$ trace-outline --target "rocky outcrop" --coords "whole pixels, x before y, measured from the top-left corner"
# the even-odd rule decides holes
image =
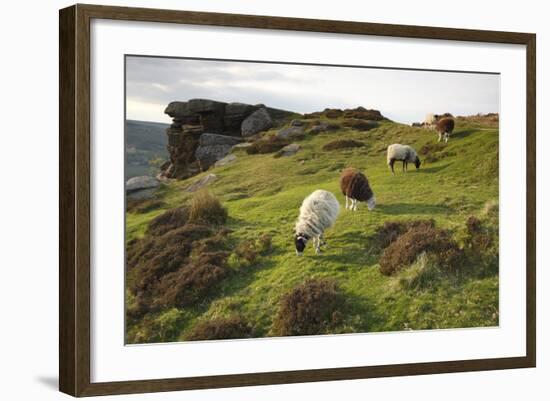
[[[209,133],[205,133],[200,136],[198,147],[195,152],[195,156],[200,166],[203,171],[207,169],[230,153],[233,146],[241,142],[240,138],[229,136]]]
[[[241,135],[241,125],[243,121],[258,109],[258,107],[252,105],[241,103],[228,103],[225,109],[224,123],[225,127],[225,133],[233,135]]]
[[[187,101],[176,101],[169,103],[164,112],[174,120],[167,130],[168,143],[167,147],[170,158],[169,162],[163,164],[158,178],[162,180],[171,178],[180,179],[185,179],[205,170],[230,153],[232,147],[240,142],[241,138],[256,134],[269,128],[283,125],[297,114],[268,107],[262,104],[227,103],[208,99],[191,99]]]
[[[241,127],[241,135],[244,137],[249,137],[266,130],[273,126],[273,121],[270,115],[265,108],[260,108],[253,113],[242,122]]]

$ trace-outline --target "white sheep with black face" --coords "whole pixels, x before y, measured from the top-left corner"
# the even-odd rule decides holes
[[[295,243],[297,255],[302,255],[308,241],[313,238],[316,254],[320,254],[320,247],[325,244],[323,237],[324,231],[334,225],[339,212],[340,206],[338,201],[332,193],[324,190],[316,190],[304,199],[300,208],[299,216],[295,226]]]
[[[388,147],[387,152],[387,162],[393,174],[394,172],[394,165],[395,161],[403,161],[403,171],[407,171],[408,167],[408,163],[415,163],[416,169],[420,169],[421,162],[416,152],[412,147],[408,145],[397,144],[393,144]]]

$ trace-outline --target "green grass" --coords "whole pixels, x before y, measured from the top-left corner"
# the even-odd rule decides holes
[[[396,163],[396,174],[392,175],[387,167],[385,148],[392,143],[407,143],[419,150],[423,145],[438,140],[435,132],[384,121],[378,128],[365,132],[344,129],[308,137],[298,142],[303,149],[291,157],[274,158],[273,154],[248,155],[241,150],[235,163],[211,170],[219,179],[208,188],[222,200],[230,215],[226,226],[232,230],[231,239],[236,243],[268,233],[273,236],[273,251],[250,266],[227,278],[213,296],[196,307],[185,310],[185,318],[174,319],[178,326],[167,331],[177,333],[163,340],[181,340],[198,321],[235,315],[243,316],[255,326],[257,335],[268,336],[281,296],[298,284],[311,277],[333,277],[346,295],[346,314],[337,332],[363,332],[489,326],[498,325],[498,275],[481,278],[466,276],[459,280],[442,278],[436,285],[420,289],[408,289],[396,284],[396,278],[383,276],[378,269],[379,251],[375,249],[370,239],[376,228],[386,221],[434,218],[438,227],[459,231],[463,227],[468,216],[480,214],[488,201],[498,200],[498,129],[459,126],[436,162],[423,164],[417,172],[411,164],[408,173],[402,173],[400,161]],[[310,244],[302,257],[295,256],[293,240],[294,225],[302,199],[317,188],[333,192],[340,201],[342,208],[335,226],[325,233],[327,245],[322,255],[315,255]],[[366,173],[377,200],[377,207],[370,212],[363,202],[356,213],[344,209],[344,198],[339,189],[338,180],[341,169],[349,166],[358,168]],[[127,214],[127,239],[143,236],[148,222],[163,211],[187,203],[191,195],[182,190],[199,177],[173,183],[160,191],[166,208],[142,214]],[[367,143],[365,147],[326,152],[322,150],[323,145],[338,138],[354,139]],[[159,320],[167,317],[161,313]]]

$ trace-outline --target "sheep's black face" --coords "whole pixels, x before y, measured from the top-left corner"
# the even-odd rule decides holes
[[[306,246],[307,240],[308,239],[301,235],[296,235],[295,238],[296,255],[301,255],[303,252]]]
[[[419,169],[421,164],[421,162],[418,156],[417,155],[415,162],[416,169]]]

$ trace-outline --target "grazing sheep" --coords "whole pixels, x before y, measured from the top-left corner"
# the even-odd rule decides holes
[[[316,254],[320,254],[320,247],[325,244],[323,237],[324,231],[333,225],[339,213],[339,204],[335,196],[330,192],[323,190],[316,190],[305,198],[300,208],[300,213],[295,226],[295,239],[296,255],[302,255],[308,240],[313,239],[315,248]]]
[[[431,113],[430,113],[428,114],[427,114],[423,122],[423,126],[424,126],[431,129],[435,128],[435,126],[437,122],[437,116]]]
[[[420,169],[421,162],[416,152],[413,148],[408,145],[393,144],[388,147],[387,152],[387,163],[394,175],[394,165],[395,161],[403,161],[403,171],[408,171],[408,163],[415,163],[416,169]]]
[[[447,143],[450,136],[454,129],[455,124],[454,119],[450,118],[442,118],[442,119],[438,121],[436,125],[436,129],[439,135],[438,143],[439,142],[440,142],[443,136],[445,139],[445,143]]]
[[[349,205],[349,209],[355,211],[357,210],[357,201],[366,201],[369,210],[375,209],[376,201],[374,194],[365,175],[355,168],[347,168],[342,171],[340,179],[340,187],[345,198],[345,206],[348,210],[348,199],[351,200],[351,204]]]

